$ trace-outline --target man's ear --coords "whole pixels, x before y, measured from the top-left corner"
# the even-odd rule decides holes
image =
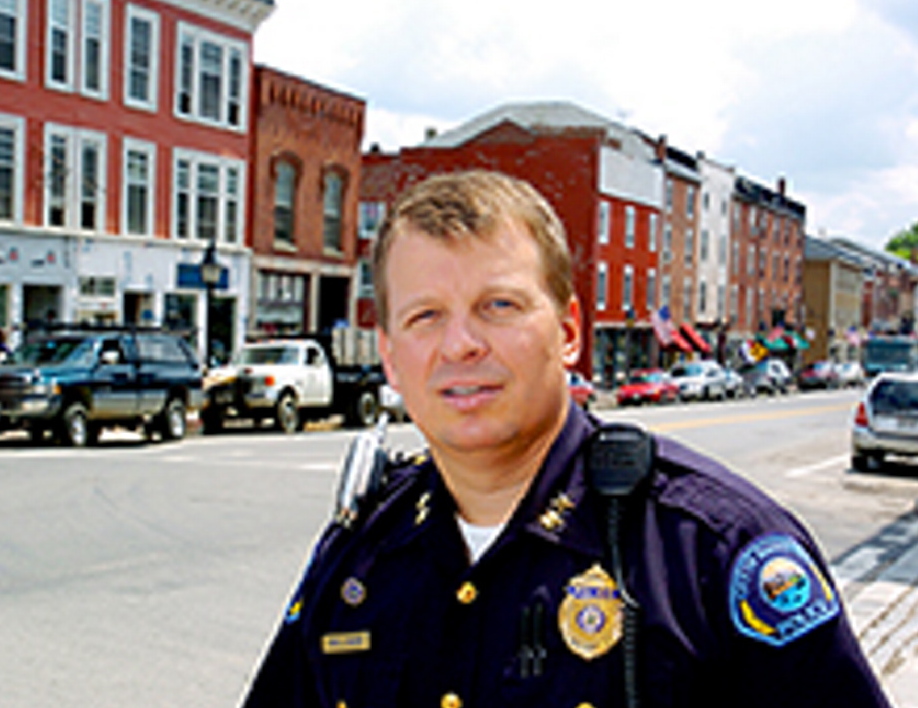
[[[378,326],[376,328],[377,348],[388,383],[394,388],[398,389],[397,376],[391,358],[391,342],[384,330]]]
[[[569,368],[574,366],[580,358],[582,343],[582,331],[581,308],[576,296],[572,295],[562,316],[561,323],[564,340],[562,348],[562,357],[564,365]]]

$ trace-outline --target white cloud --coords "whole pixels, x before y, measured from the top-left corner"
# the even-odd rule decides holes
[[[918,7],[912,0],[776,0],[755,7],[726,0],[569,0],[560,7],[505,0],[467,0],[463,3],[411,0],[390,4],[359,1],[310,5],[299,0],[278,0],[278,8],[255,36],[256,60],[367,99],[366,139],[389,149],[420,143],[427,127],[449,128],[499,104],[512,100],[566,99],[652,134],[667,133],[672,143],[690,152],[703,151],[770,185],[780,173],[788,178],[793,195],[808,204],[811,224],[879,245],[893,232],[918,219],[918,202],[908,182],[918,149]]]

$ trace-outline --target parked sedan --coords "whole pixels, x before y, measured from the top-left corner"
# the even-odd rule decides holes
[[[873,380],[857,407],[852,423],[851,442],[851,464],[855,470],[865,471],[881,466],[887,455],[918,456],[918,375],[909,373],[883,373]]]
[[[838,370],[833,362],[826,360],[813,362],[807,365],[800,371],[797,377],[797,385],[800,390],[814,389],[818,388],[827,389],[834,389],[840,386]]]
[[[723,369],[720,364],[712,360],[703,360],[675,364],[670,370],[671,378],[678,384],[680,397],[684,399],[725,399],[727,394],[727,380]]]
[[[837,369],[839,377],[839,385],[843,387],[854,386],[852,387],[862,386],[865,381],[865,375],[862,365],[857,361],[843,362],[837,365]]]
[[[632,372],[627,382],[616,390],[616,398],[618,406],[647,403],[663,403],[675,401],[679,396],[679,388],[664,370],[656,368],[640,369]]]
[[[786,393],[793,381],[793,376],[785,363],[779,359],[768,358],[743,371],[743,377],[746,385],[746,389],[752,396],[761,393],[766,393],[772,395],[779,393]]]

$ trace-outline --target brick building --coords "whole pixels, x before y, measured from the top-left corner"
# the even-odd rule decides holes
[[[578,369],[606,382],[630,367],[648,364],[651,354],[650,313],[657,301],[656,251],[660,219],[661,189],[660,167],[653,162],[653,152],[635,132],[574,105],[560,102],[503,105],[440,135],[430,136],[423,144],[388,155],[372,150],[364,158],[361,192],[361,251],[365,260],[375,227],[393,197],[408,185],[433,173],[474,168],[495,169],[527,180],[551,202],[564,223],[573,254],[575,289],[584,306],[584,350]],[[364,279],[359,313],[363,325],[372,324],[371,283]]]
[[[11,31],[0,37],[0,328],[55,316],[61,319],[148,324],[171,323],[199,328],[198,343],[203,352],[208,336],[203,323],[214,324],[212,336],[225,349],[240,340],[248,306],[249,260],[244,238],[250,114],[251,39],[254,31],[273,9],[273,0],[11,0],[0,4],[0,21]],[[212,241],[224,270],[210,317],[197,265]]]
[[[328,329],[340,322],[355,323],[357,316],[356,272],[358,195],[365,107],[364,101],[259,65],[255,69],[253,96],[254,114],[252,164],[251,246],[253,253],[253,310],[249,334]]]

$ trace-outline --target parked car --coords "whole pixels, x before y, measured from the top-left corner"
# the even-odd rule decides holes
[[[679,387],[663,369],[655,368],[633,370],[626,383],[618,388],[616,392],[616,401],[619,406],[634,404],[639,405],[645,403],[664,403],[676,401],[679,397]]]
[[[834,389],[840,387],[839,375],[835,364],[828,360],[820,360],[807,365],[797,374],[797,385],[799,390],[806,390],[819,388],[824,389]]]
[[[202,406],[202,371],[195,354],[185,340],[170,331],[62,324],[26,335],[26,340],[0,368],[0,428],[26,429],[33,441],[41,441],[49,431],[61,444],[77,447],[95,444],[103,428],[119,426],[142,430],[149,436],[158,433],[162,440],[178,440],[186,435],[186,413]]]
[[[731,367],[727,366],[724,369],[726,380],[726,393],[729,398],[739,398],[746,395],[746,389],[743,377],[739,372]]]
[[[377,421],[379,388],[386,381],[380,364],[363,362],[355,345],[346,344],[351,333],[344,330],[336,331],[339,340],[321,335],[300,338],[276,339],[245,343],[226,367],[220,367],[225,374],[215,384],[208,386],[201,416],[204,432],[208,434],[219,432],[229,419],[247,419],[258,425],[262,420],[273,419],[275,428],[290,435],[300,429],[306,421],[341,414],[347,426],[368,427]]]
[[[746,388],[750,395],[755,395],[763,393],[771,395],[788,392],[793,381],[793,377],[788,367],[781,359],[770,358],[761,361],[743,371],[743,376]]]
[[[869,385],[857,407],[852,421],[851,440],[851,465],[855,470],[866,471],[880,466],[887,455],[918,456],[918,373],[880,373]]]
[[[679,363],[670,368],[670,375],[679,388],[679,396],[684,400],[694,399],[698,400],[715,399],[725,399],[727,394],[727,384],[726,375],[722,367],[718,362],[711,360],[696,361]]]
[[[569,390],[576,403],[586,410],[595,402],[596,398],[595,388],[591,382],[578,372],[568,372],[568,384]]]
[[[843,387],[853,387],[862,386],[865,381],[865,374],[862,365],[857,361],[840,362],[837,366],[837,370],[839,378],[839,385]]]

